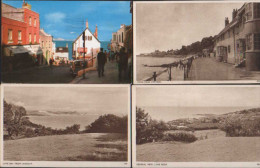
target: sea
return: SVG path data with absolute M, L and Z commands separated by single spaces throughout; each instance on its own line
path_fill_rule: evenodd
M 148 113 L 152 119 L 161 120 L 166 122 L 178 119 L 189 118 L 197 118 L 204 117 L 209 114 L 213 114 L 218 115 L 224 114 L 232 112 L 240 111 L 241 110 L 253 108 L 254 107 L 246 107 L 248 108 L 242 107 L 168 107 L 163 106 L 159 107 L 140 107 L 140 108 L 144 109 L 145 113 Z
M 71 126 L 75 124 L 80 124 L 80 130 L 84 130 L 86 126 L 87 126 L 96 120 L 99 116 L 100 115 L 59 115 L 55 116 L 51 115 L 53 116 L 28 116 L 30 121 L 36 124 L 40 124 L 44 126 L 53 128 L 54 129 L 64 129 L 68 126 Z
M 141 81 L 140 82 L 149 77 L 152 77 L 153 73 L 155 72 L 159 73 L 158 72 L 165 70 L 165 68 L 157 67 L 148 67 L 144 66 L 145 64 L 148 65 L 154 65 L 169 64 L 179 60 L 181 58 L 167 57 L 157 57 L 145 56 L 139 57 L 141 56 L 136 56 L 136 77 L 137 81 Z M 184 71 L 178 68 L 172 68 L 172 80 L 179 81 L 183 81 L 184 79 Z M 158 77 L 157 76 L 157 81 L 168 81 L 169 77 L 168 73 L 166 72 L 163 73 L 163 74 Z
M 72 45 L 73 41 L 69 40 L 61 40 L 63 41 L 59 40 L 59 41 L 57 40 L 52 41 L 55 43 L 56 47 L 66 47 L 67 43 L 68 44 L 69 54 L 69 59 L 72 60 Z M 101 48 L 102 48 L 108 52 L 109 51 L 108 48 L 108 44 L 111 42 L 109 41 L 101 41 Z

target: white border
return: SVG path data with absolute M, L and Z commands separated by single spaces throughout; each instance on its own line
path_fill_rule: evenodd
M 132 140 L 132 150 L 133 154 L 132 156 L 133 164 L 132 162 L 133 167 L 140 167 L 144 168 L 153 167 L 220 167 L 252 167 L 250 168 L 260 167 L 260 159 L 259 157 L 259 162 L 138 162 L 136 159 L 136 152 L 137 154 L 136 147 L 136 96 L 136 89 L 139 88 L 163 88 L 167 87 L 171 88 L 176 87 L 181 87 L 185 88 L 198 87 L 237 87 L 239 92 L 239 87 L 255 87 L 260 89 L 260 85 L 209 85 L 205 86 L 199 85 L 190 85 L 186 86 L 182 85 L 183 86 L 175 85 L 151 85 L 147 86 L 143 85 L 134 85 L 132 88 Z M 158 99 L 160 99 L 159 96 Z
M 249 83 L 253 84 L 256 83 L 260 83 L 260 79 L 252 80 L 220 80 L 216 81 L 212 80 L 208 80 L 180 81 L 138 81 L 136 75 L 137 77 L 136 64 L 136 38 L 136 4 L 151 3 L 155 4 L 170 3 L 237 3 L 254 2 L 258 2 L 260 1 L 253 0 L 247 1 L 243 0 L 223 1 L 219 1 L 215 0 L 217 1 L 134 1 L 133 4 L 133 28 L 134 32 L 133 39 L 134 40 L 133 47 L 133 57 L 134 61 L 133 76 L 133 84 L 242 84 Z
M 131 146 L 130 141 L 131 143 L 130 130 L 131 132 L 130 123 L 131 112 L 130 109 L 130 85 L 128 84 L 112 84 L 108 85 L 102 84 L 97 85 L 93 84 L 84 85 L 66 84 L 47 84 L 49 85 L 43 84 L 2 84 L 1 87 L 1 141 L 1 150 L 0 157 L 1 155 L 0 163 L 0 167 L 130 167 L 131 165 Z M 117 87 L 128 88 L 128 141 L 128 161 L 123 162 L 121 161 L 114 161 L 116 162 L 110 161 L 99 161 L 101 162 L 95 161 L 4 161 L 3 154 L 3 108 L 4 92 L 4 88 L 6 87 L 60 87 L 64 87 L 64 88 L 68 87 L 72 88 L 75 87 L 80 88 L 89 87 L 87 88 L 96 87 L 101 87 L 112 88 Z

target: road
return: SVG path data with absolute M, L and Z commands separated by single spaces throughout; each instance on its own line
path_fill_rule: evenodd
M 70 73 L 70 67 L 69 65 L 66 65 L 62 66 L 53 66 L 51 69 L 49 66 L 45 66 L 35 67 L 30 68 L 17 71 L 5 73 L 2 73 L 2 82 L 5 83 L 68 83 L 72 81 L 74 79 Z
M 102 77 L 98 77 L 98 72 L 97 70 L 93 71 L 86 72 L 85 77 L 87 78 L 83 79 L 82 77 L 78 77 L 74 79 L 71 83 L 76 84 L 111 84 L 126 83 L 130 83 L 130 80 L 126 78 L 124 79 L 122 74 L 122 79 L 123 80 L 119 81 L 118 74 L 118 70 L 117 63 L 115 62 L 107 62 L 105 65 L 104 72 L 104 76 Z
M 189 78 L 186 80 L 255 80 L 260 79 L 260 71 L 248 71 L 247 72 L 245 68 L 235 68 L 234 65 L 226 63 L 216 61 L 214 58 L 198 58 L 193 61 L 189 75 Z

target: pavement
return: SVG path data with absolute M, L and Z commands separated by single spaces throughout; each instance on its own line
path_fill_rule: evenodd
M 5 83 L 40 83 L 38 84 L 45 83 L 51 83 L 49 84 L 58 83 L 69 83 L 74 79 L 71 74 L 70 71 L 70 65 L 56 66 L 51 67 L 46 65 L 34 67 L 29 68 L 10 72 L 2 72 L 2 82 Z
M 104 71 L 104 76 L 102 77 L 98 77 L 98 71 L 96 70 L 89 71 L 85 73 L 85 78 L 84 80 L 82 76 L 78 77 L 77 77 L 71 82 L 69 83 L 74 84 L 107 84 L 130 83 L 129 79 L 124 79 L 122 74 L 122 81 L 119 81 L 118 76 L 118 70 L 117 63 L 115 62 L 108 62 L 105 64 Z
M 218 81 L 225 80 L 260 80 L 260 71 L 248 71 L 247 72 L 245 68 L 237 68 L 232 64 L 227 63 L 219 62 L 213 58 L 198 58 L 193 61 L 193 62 L 190 70 L 188 79 L 186 80 L 214 80 Z

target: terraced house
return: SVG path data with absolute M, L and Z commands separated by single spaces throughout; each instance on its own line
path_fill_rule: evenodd
M 216 36 L 214 50 L 219 61 L 221 61 L 233 64 L 237 66 L 244 64 L 247 70 L 253 71 L 256 70 L 260 70 L 260 3 L 250 2 L 252 3 L 246 3 L 239 9 L 234 9 L 232 15 L 232 19 L 230 22 L 228 18 L 225 18 L 225 28 Z

